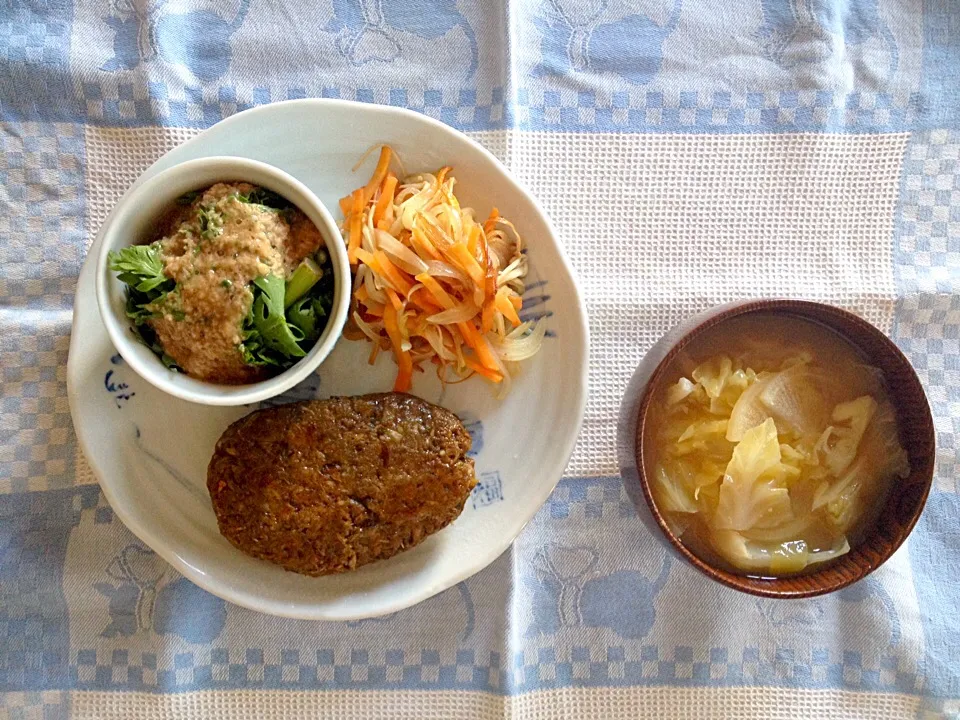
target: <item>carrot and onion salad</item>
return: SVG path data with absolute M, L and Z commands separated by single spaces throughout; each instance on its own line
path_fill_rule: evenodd
M 394 174 L 392 167 L 400 165 L 390 146 L 382 146 L 376 168 L 368 183 L 341 199 L 343 230 L 354 275 L 351 318 L 346 333 L 351 339 L 368 338 L 373 344 L 369 360 L 372 365 L 381 351 L 391 353 L 398 367 L 394 391 L 409 391 L 414 372 L 423 372 L 425 364 L 433 364 L 442 383 L 479 375 L 498 386 L 501 398 L 508 392 L 519 362 L 539 352 L 546 330 L 544 320 L 522 321 L 520 314 L 528 265 L 520 237 L 513 225 L 494 208 L 486 219 L 478 221 L 472 209 L 461 207 L 454 193 L 455 180 L 449 167 L 414 175 Z

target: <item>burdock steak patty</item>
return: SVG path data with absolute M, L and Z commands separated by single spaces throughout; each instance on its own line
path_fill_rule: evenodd
M 414 546 L 458 517 L 476 481 L 473 462 L 467 455 L 472 439 L 454 413 L 404 393 L 386 393 L 289 404 L 254 412 L 232 424 L 220 437 L 208 468 L 207 483 L 221 533 L 241 551 L 280 565 L 288 570 L 312 576 L 343 572 L 391 556 Z

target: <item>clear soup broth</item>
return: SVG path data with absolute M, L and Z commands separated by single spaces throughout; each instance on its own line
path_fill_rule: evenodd
M 732 319 L 699 334 L 672 361 L 662 388 L 649 407 L 644 439 L 647 472 L 656 504 L 676 535 L 694 553 L 712 565 L 750 576 L 775 577 L 811 571 L 849 551 L 870 530 L 894 482 L 909 475 L 909 464 L 899 438 L 897 420 L 880 371 L 869 365 L 854 346 L 825 326 L 796 316 L 758 313 Z

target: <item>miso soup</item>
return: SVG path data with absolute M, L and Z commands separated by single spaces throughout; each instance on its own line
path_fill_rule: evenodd
M 855 347 L 823 325 L 791 315 L 758 313 L 731 319 L 696 336 L 667 367 L 667 381 L 649 408 L 644 444 L 654 474 L 650 482 L 656 505 L 685 546 L 707 562 L 745 575 L 771 576 L 794 574 L 845 554 L 864 537 L 882 508 L 893 483 L 909 474 L 908 458 L 900 443 L 897 420 L 880 371 L 868 365 Z

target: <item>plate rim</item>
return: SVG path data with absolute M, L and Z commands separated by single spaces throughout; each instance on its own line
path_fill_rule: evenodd
M 78 446 L 112 509 L 127 528 L 154 552 L 190 581 L 214 595 L 244 608 L 275 616 L 304 620 L 351 621 L 387 615 L 416 605 L 466 580 L 492 564 L 509 549 L 544 505 L 559 483 L 581 434 L 589 391 L 589 359 L 590 337 L 588 316 L 577 273 L 549 216 L 534 196 L 496 156 L 468 135 L 436 119 L 409 109 L 379 104 L 328 98 L 301 98 L 270 103 L 245 110 L 220 121 L 166 152 L 144 170 L 124 192 L 123 197 L 155 174 L 154 168 L 170 154 L 189 144 L 198 143 L 214 128 L 235 124 L 238 120 L 274 111 L 279 107 L 296 105 L 313 106 L 321 113 L 333 108 L 390 116 L 400 116 L 425 125 L 433 132 L 445 134 L 470 145 L 498 170 L 540 217 L 546 228 L 562 267 L 570 278 L 574 303 L 577 309 L 576 325 L 583 341 L 574 358 L 579 366 L 580 381 L 576 390 L 576 418 L 565 444 L 556 454 L 564 461 L 557 477 L 543 488 L 515 532 L 507 532 L 502 540 L 476 562 L 465 564 L 441 582 L 424 585 L 398 601 L 387 601 L 374 612 L 332 612 L 323 604 L 293 604 L 268 599 L 239 590 L 225 589 L 214 582 L 209 582 L 207 573 L 187 562 L 146 528 L 133 520 L 116 497 L 103 469 L 93 453 L 88 452 L 88 445 L 80 428 L 79 393 L 73 382 L 76 348 L 79 344 L 77 329 L 83 273 L 95 272 L 95 250 L 116 208 L 111 208 L 88 248 L 77 280 L 67 364 L 67 398 Z

